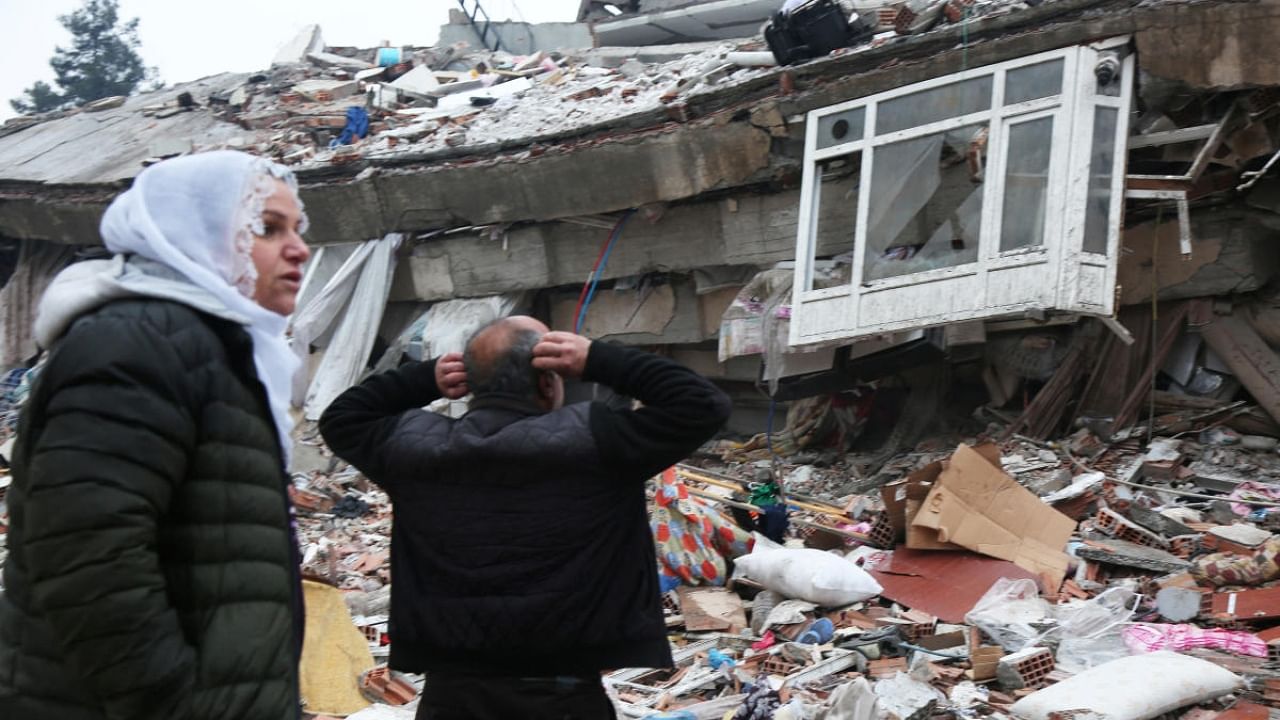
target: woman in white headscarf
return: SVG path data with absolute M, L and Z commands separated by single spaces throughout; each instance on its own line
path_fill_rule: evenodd
M 285 469 L 290 442 L 289 391 L 298 362 L 283 336 L 309 252 L 301 237 L 306 224 L 293 177 L 285 168 L 239 152 L 212 152 L 165 161 L 143 171 L 107 210 L 100 229 L 113 259 L 74 264 L 56 279 L 41 302 L 36 335 L 48 352 L 20 421 L 8 500 L 11 521 L 0 609 L 0 717 L 28 720 L 187 719 L 276 720 L 299 717 L 298 668 L 303 614 Z

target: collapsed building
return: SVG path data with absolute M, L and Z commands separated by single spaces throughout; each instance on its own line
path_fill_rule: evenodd
M 293 166 L 311 222 L 313 253 L 290 332 L 309 360 L 294 401 L 307 420 L 368 371 L 456 350 L 480 323 L 518 311 L 538 315 L 552 327 L 664 352 L 720 382 L 735 398 L 735 415 L 723 439 L 707 451 L 753 481 L 776 479 L 813 511 L 801 526 L 806 543 L 879 540 L 879 548 L 934 546 L 913 540 L 917 477 L 965 437 L 1006 442 L 1002 468 L 1074 520 L 1094 523 L 1102 534 L 1172 551 L 1182 529 L 1153 540 L 1113 510 L 1143 505 L 1123 486 L 1070 482 L 1080 468 L 1120 481 L 1181 482 L 1232 498 L 1242 483 L 1280 477 L 1273 438 L 1280 437 L 1280 254 L 1274 246 L 1280 226 L 1280 3 L 1086 0 L 853 2 L 865 32 L 849 45 L 807 61 L 781 65 L 759 33 L 780 2 L 583 1 L 578 24 L 488 23 L 459 12 L 434 47 L 326 47 L 317 27 L 304 30 L 263 72 L 219 75 L 136 97 L 107 99 L 70 112 L 10 120 L 0 130 L 0 356 L 13 386 L 38 353 L 29 331 L 39 293 L 61 266 L 97 252 L 100 213 L 142 167 L 165 157 L 218 148 L 244 149 Z M 387 507 L 367 526 L 331 520 L 308 541 L 306 562 L 343 588 L 374 594 L 385 584 Z M 296 461 L 315 481 L 294 493 L 303 512 L 352 519 L 368 513 L 369 484 L 318 449 L 304 427 Z M 1058 566 L 1046 597 L 1102 598 L 1107 573 L 1068 577 Z M 707 470 L 684 468 L 681 474 L 712 500 L 753 508 Z M 637 717 L 660 704 L 638 672 L 615 677 Z M 870 613 L 836 618 L 837 626 L 923 625 L 919 616 Z M 778 662 L 778 672 L 818 677 L 853 667 L 854 657 L 831 663 Z M 1199 431 L 1204 443 L 1167 452 L 1144 441 Z M 910 512 L 878 488 L 906 477 Z M 742 644 L 722 639 L 680 655 L 687 669 L 696 653 Z M 904 605 L 930 604 L 884 580 Z M 1224 446 L 1251 436 L 1257 457 Z M 924 562 L 904 552 L 885 567 Z M 944 581 L 933 566 L 908 575 Z M 1190 550 L 1160 569 L 1184 569 Z
M 288 45 L 269 72 L 216 76 L 147 95 L 103 101 L 64 116 L 11 119 L 1 132 L 0 227 L 15 271 L 5 296 L 6 366 L 17 367 L 35 353 L 27 336 L 33 292 L 70 251 L 92 248 L 103 207 L 146 162 L 184 152 L 227 147 L 263 152 L 296 167 L 312 221 L 315 256 L 295 331 L 321 351 L 344 322 L 363 331 L 343 338 L 343 358 L 315 362 L 322 375 L 341 362 L 348 383 L 414 319 L 468 312 L 468 305 L 537 307 L 555 326 L 628 343 L 659 346 L 710 375 L 750 386 L 767 377 L 773 397 L 788 399 L 943 361 L 983 379 L 993 408 L 1005 407 L 1021 381 L 1045 382 L 1068 354 L 1080 376 L 1102 350 L 1139 368 L 1183 332 L 1164 328 L 1180 300 L 1215 297 L 1217 322 L 1253 331 L 1206 334 L 1231 336 L 1169 379 L 1228 395 L 1239 381 L 1273 420 L 1280 401 L 1235 355 L 1265 361 L 1266 340 L 1280 340 L 1266 285 L 1275 273 L 1273 181 L 1263 169 L 1275 153 L 1275 90 L 1265 37 L 1272 12 L 1268 3 L 1043 2 L 942 5 L 934 27 L 908 35 L 895 32 L 894 7 L 878 10 L 879 35 L 804 65 L 771 66 L 760 40 L 700 39 L 692 26 L 679 45 L 542 50 L 523 57 L 459 44 L 430 48 L 326 49 L 315 27 Z M 1076 414 L 1133 421 L 1121 412 L 1137 378 L 1112 378 L 1089 389 Z M 725 2 L 611 19 L 595 27 L 669 25 L 662 12 L 696 16 L 711 27 Z M 367 108 L 365 135 L 339 144 L 351 107 Z M 339 304 L 359 290 L 363 302 L 337 309 L 325 289 L 347 263 Z M 574 314 L 584 278 L 594 291 L 585 313 Z M 742 392 L 743 429 L 761 418 L 746 414 L 758 393 Z M 331 301 L 319 322 L 305 311 L 318 299 Z M 1106 332 L 1087 332 L 1086 317 L 1099 318 Z M 755 3 L 755 22 L 768 17 L 770 3 Z M 875 363 L 893 348 L 910 359 Z

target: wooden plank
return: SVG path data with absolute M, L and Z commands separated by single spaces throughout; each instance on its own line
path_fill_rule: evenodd
M 1154 354 L 1149 359 L 1146 368 L 1130 391 L 1113 424 L 1114 428 L 1121 429 L 1131 424 L 1136 418 L 1143 400 L 1147 398 L 1151 390 L 1151 381 L 1158 368 L 1162 367 L 1177 338 L 1181 334 L 1188 311 L 1188 302 L 1175 304 L 1166 315 L 1160 316 L 1160 331 Z
M 787 504 L 809 511 L 829 515 L 844 520 L 849 520 L 848 514 L 842 509 L 805 496 L 788 494 L 787 499 Z M 677 472 L 682 477 L 736 491 L 743 491 L 744 489 L 741 483 L 711 476 L 691 469 L 682 465 L 677 467 Z M 805 499 L 814 500 L 809 502 Z
M 1246 321 L 1237 315 L 1217 316 L 1211 322 L 1200 327 L 1200 331 L 1206 342 L 1223 360 L 1261 407 L 1274 419 L 1280 422 L 1280 358 Z
M 1130 137 L 1128 141 L 1128 149 L 1132 150 L 1145 147 L 1189 142 L 1209 138 L 1219 126 L 1218 122 L 1203 125 L 1151 133 Z
M 1151 317 L 1150 307 L 1122 307 L 1118 320 L 1134 337 L 1134 344 L 1126 345 L 1115 342 L 1108 343 L 1101 353 L 1094 371 L 1094 377 L 1082 395 L 1080 406 L 1081 414 L 1096 417 L 1114 417 L 1120 410 L 1129 391 L 1137 380 L 1150 349 Z
M 1191 182 L 1195 182 L 1205 170 L 1225 137 L 1227 127 L 1231 124 L 1236 113 L 1236 106 L 1232 105 L 1217 125 L 1213 132 L 1202 148 L 1188 172 L 1188 177 Z
M 1078 329 L 1065 357 L 1053 375 L 1019 417 L 1005 432 L 1000 442 L 1007 441 L 1013 434 L 1025 428 L 1028 435 L 1034 439 L 1043 440 L 1055 433 L 1062 423 L 1062 419 L 1085 371 L 1088 358 L 1093 357 L 1098 337 L 1098 325 L 1090 324 Z

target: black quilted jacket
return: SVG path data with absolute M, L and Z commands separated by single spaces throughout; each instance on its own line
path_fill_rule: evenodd
M 78 319 L 54 351 L 38 379 L 20 425 L 8 500 L 11 521 L 0 611 L 0 718 L 7 720 L 278 720 L 298 717 L 298 600 L 294 543 L 279 444 L 254 367 L 249 336 L 238 326 L 165 300 L 128 300 L 111 303 Z
M 608 668 L 670 666 L 671 660 L 661 609 L 654 547 L 647 516 L 644 481 L 692 452 L 724 423 L 731 407 L 726 396 L 708 381 L 671 360 L 598 342 L 591 345 L 584 377 L 644 402 L 642 410 L 613 410 L 600 403 L 571 405 L 547 414 L 519 400 L 487 397 L 475 401 L 466 416 L 456 420 L 417 409 L 439 397 L 432 363 L 415 363 L 369 379 L 340 396 L 326 411 L 319 427 L 330 447 L 390 493 L 395 512 L 392 549 L 391 665 L 400 670 L 526 676 L 586 674 Z

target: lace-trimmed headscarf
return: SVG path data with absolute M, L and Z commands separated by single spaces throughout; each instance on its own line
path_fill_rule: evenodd
M 175 158 L 154 165 L 139 173 L 130 189 L 116 198 L 103 217 L 100 230 L 106 246 L 111 252 L 138 255 L 166 266 L 217 299 L 235 319 L 243 324 L 253 340 L 255 365 L 267 394 L 285 457 L 289 456 L 292 421 L 288 413 L 292 378 L 300 363 L 284 338 L 288 318 L 259 306 L 253 298 L 258 273 L 251 257 L 256 235 L 266 234 L 261 215 L 267 198 L 275 191 L 275 180 L 284 181 L 296 194 L 297 184 L 290 170 L 266 160 L 236 151 L 218 151 Z

